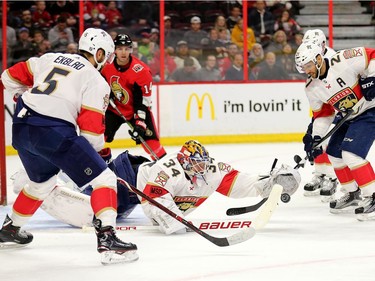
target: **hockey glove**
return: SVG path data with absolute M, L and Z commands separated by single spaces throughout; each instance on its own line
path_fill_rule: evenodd
M 363 95 L 366 100 L 369 101 L 373 100 L 375 97 L 375 77 L 369 77 L 365 78 L 361 78 L 359 81 L 360 87 L 361 85 L 362 93 Z
M 100 151 L 98 152 L 99 154 L 106 163 L 111 170 L 113 170 L 114 167 L 113 166 L 112 159 L 111 148 L 107 147 L 105 148 L 104 148 Z
M 134 117 L 135 121 L 133 130 L 129 130 L 129 133 L 131 137 L 134 141 L 139 142 L 140 138 L 144 138 L 145 134 L 146 134 L 147 126 L 145 122 L 146 113 L 144 111 L 138 110 Z
M 321 137 L 319 136 L 314 136 L 313 138 L 311 134 L 305 134 L 304 138 L 303 136 L 304 149 L 307 155 L 309 161 L 312 166 L 313 163 L 315 158 L 324 152 L 322 146 L 319 146 L 314 148 L 315 145 L 321 141 Z

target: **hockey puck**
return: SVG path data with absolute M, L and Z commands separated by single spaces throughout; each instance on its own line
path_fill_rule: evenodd
M 281 196 L 281 201 L 284 203 L 288 203 L 289 202 L 291 198 L 289 194 L 285 193 L 284 192 Z

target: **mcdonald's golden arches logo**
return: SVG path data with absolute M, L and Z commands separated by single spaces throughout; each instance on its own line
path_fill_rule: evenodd
M 209 104 L 211 116 L 211 120 L 214 120 L 215 118 L 215 109 L 213 101 L 211 95 L 208 93 L 204 93 L 200 98 L 197 93 L 192 93 L 189 97 L 188 99 L 186 111 L 186 120 L 189 121 L 190 119 L 191 107 L 193 99 L 194 100 L 196 100 L 197 104 L 198 114 L 198 118 L 201 119 L 202 119 L 203 115 L 203 108 L 206 97 L 209 103 Z

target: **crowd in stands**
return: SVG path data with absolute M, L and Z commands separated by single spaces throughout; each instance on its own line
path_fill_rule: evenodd
M 165 1 L 164 66 L 165 81 L 175 82 L 188 81 L 244 81 L 244 63 L 248 65 L 248 80 L 287 80 L 304 79 L 294 68 L 294 54 L 303 39 L 303 31 L 295 17 L 304 6 L 302 1 L 278 1 L 248 1 L 247 39 L 247 55 L 244 59 L 244 37 L 242 11 L 242 1 Z M 8 1 L 7 21 L 8 66 L 33 56 L 39 56 L 49 51 L 77 53 L 79 14 L 78 1 Z M 119 33 L 128 33 L 134 42 L 133 54 L 150 66 L 155 81 L 160 81 L 160 66 L 159 1 L 84 1 L 84 27 L 99 27 L 107 30 L 113 38 Z

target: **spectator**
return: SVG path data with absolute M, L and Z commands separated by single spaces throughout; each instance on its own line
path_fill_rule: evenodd
M 72 30 L 68 27 L 67 28 L 66 18 L 62 16 L 57 19 L 57 22 L 55 26 L 49 30 L 48 35 L 48 40 L 50 41 L 52 48 L 53 51 L 58 52 L 66 52 L 67 45 L 74 42 L 74 39 Z
M 237 23 L 242 17 L 241 16 L 241 8 L 243 8 L 239 5 L 235 5 L 237 4 L 233 5 L 232 5 L 230 9 L 230 14 L 228 18 L 226 20 L 226 24 L 229 30 L 229 31 L 233 31 L 232 30 Z
M 193 16 L 190 21 L 191 25 L 191 30 L 186 31 L 183 38 L 188 43 L 190 55 L 196 58 L 200 57 L 202 53 L 202 47 L 201 43 L 202 39 L 207 38 L 208 36 L 207 32 L 203 30 L 201 30 L 201 19 L 197 16 Z
M 227 37 L 222 39 L 230 40 L 231 36 L 231 33 L 227 26 L 226 20 L 224 16 L 220 15 L 216 18 L 215 22 L 214 27 L 217 31 L 218 33 L 221 32 L 225 32 L 226 36 Z
M 190 58 L 193 60 L 195 69 L 198 70 L 202 67 L 201 66 L 198 60 L 194 57 L 189 55 L 189 50 L 187 42 L 183 40 L 182 40 L 177 43 L 176 54 L 175 58 L 174 59 L 175 62 L 178 70 L 184 67 L 184 61 L 186 58 Z
M 27 9 L 22 11 L 22 15 L 21 17 L 22 21 L 20 27 L 20 28 L 24 27 L 28 29 L 29 30 L 29 34 L 32 38 L 34 36 L 34 32 L 36 29 L 35 25 L 32 19 L 31 11 Z
M 7 66 L 11 66 L 12 64 L 13 52 L 13 48 L 17 43 L 16 31 L 11 27 L 6 25 L 7 48 Z M 2 48 L 2 44 L 0 44 L 0 52 L 1 50 L 0 59 L 0 68 L 1 70 L 3 65 Z M 2 38 L 3 28 L 2 30 L 2 25 L 0 25 L 0 38 Z
M 147 65 L 152 58 L 155 52 L 159 50 L 159 47 L 153 42 L 151 42 L 150 38 L 150 34 L 146 32 L 144 32 L 141 34 L 141 38 L 139 42 L 138 43 L 138 51 L 147 61 Z
M 114 41 L 114 39 L 115 39 L 118 34 L 118 32 L 114 29 L 110 30 L 109 29 L 108 33 Z
M 225 80 L 230 81 L 242 81 L 244 80 L 243 63 L 244 62 L 242 53 L 237 53 L 234 55 L 234 59 L 230 68 L 226 71 L 225 76 Z
M 218 38 L 219 42 L 221 42 L 226 48 L 231 42 L 230 35 L 228 40 L 227 32 L 226 31 L 228 30 L 223 29 L 219 29 L 218 34 Z
M 150 41 L 154 43 L 158 50 L 159 48 L 159 29 L 155 28 L 152 28 L 150 32 Z
M 107 7 L 107 11 L 106 9 L 105 15 L 107 22 L 108 28 L 116 27 L 120 25 L 122 21 L 122 16 L 121 11 L 117 8 L 116 1 L 109 1 Z
M 289 79 L 289 75 L 285 72 L 283 68 L 280 64 L 276 62 L 276 57 L 275 53 L 271 52 L 267 52 L 265 56 L 265 61 L 260 67 L 259 73 L 257 79 L 258 80 L 287 80 Z
M 232 43 L 228 45 L 227 50 L 227 56 L 223 58 L 218 59 L 218 67 L 222 77 L 224 78 L 225 76 L 226 71 L 232 66 L 235 55 L 235 54 L 239 52 L 239 50 L 236 44 Z
M 259 73 L 260 65 L 264 60 L 264 51 L 262 45 L 259 43 L 255 43 L 253 47 L 250 52 L 248 59 L 249 70 L 249 72 L 250 70 L 256 79 Z
M 208 55 L 206 58 L 205 66 L 203 67 L 198 71 L 197 72 L 200 81 L 217 81 L 221 80 L 221 76 L 220 72 L 216 67 L 216 57 L 213 55 Z
M 98 28 L 105 27 L 106 25 L 106 6 L 100 1 L 92 0 L 94 1 L 86 1 L 84 7 L 84 12 L 83 19 L 84 17 L 85 26 L 90 27 Z
M 58 21 L 57 20 L 58 17 L 63 16 L 66 18 L 73 16 L 75 19 L 78 14 L 78 1 L 54 1 L 50 7 L 48 9 L 54 21 Z
M 296 53 L 296 51 L 301 44 L 302 44 L 303 38 L 303 34 L 299 33 L 298 33 L 296 34 L 295 34 L 292 41 L 290 42 L 293 50 L 293 53 Z
M 172 73 L 176 70 L 176 64 L 173 58 L 168 51 L 168 46 L 165 51 L 164 64 L 163 68 L 164 70 L 164 80 L 166 81 L 170 80 L 170 77 Z M 160 50 L 158 50 L 153 57 L 149 64 L 150 69 L 153 76 L 153 80 L 156 81 L 160 81 L 161 77 L 160 76 Z M 133 53 L 134 55 L 134 50 Z
M 232 30 L 231 34 L 231 38 L 232 42 L 236 44 L 239 48 L 239 49 L 243 49 L 244 39 L 243 25 L 243 21 L 241 18 L 237 23 Z M 251 50 L 253 46 L 256 42 L 255 36 L 253 31 L 251 28 L 247 28 L 247 46 L 248 50 Z
M 42 54 L 40 50 L 40 47 L 45 39 L 44 34 L 41 30 L 35 30 L 34 34 L 33 41 L 32 41 L 36 49 L 37 54 L 35 55 L 40 56 L 42 55 Z
M 172 74 L 170 80 L 170 82 L 192 82 L 199 81 L 199 77 L 197 71 L 194 66 L 194 60 L 190 57 L 188 57 L 184 59 L 184 64 L 183 68 L 176 69 Z
M 38 54 L 38 56 L 40 56 L 44 54 L 52 51 L 51 42 L 46 39 L 44 39 L 39 47 Z
M 72 43 L 71 43 L 67 45 L 67 49 L 66 53 L 75 54 L 79 53 L 78 52 L 78 44 L 74 42 Z
M 265 1 L 256 1 L 254 6 L 255 8 L 250 11 L 248 15 L 248 24 L 253 30 L 257 39 L 257 42 L 261 43 L 264 48 L 269 44 L 272 38 L 274 31 L 274 19 L 273 14 L 266 10 L 266 6 Z
M 183 35 L 179 34 L 181 33 L 177 30 L 172 28 L 172 21 L 170 16 L 164 16 L 164 30 L 165 46 L 167 47 L 171 47 L 174 49 L 176 48 L 177 44 L 177 42 L 181 40 L 183 36 Z
M 294 35 L 298 33 L 302 30 L 299 24 L 292 18 L 290 16 L 289 12 L 286 10 L 284 10 L 281 15 L 276 21 L 274 26 L 274 30 L 276 31 L 278 30 L 282 30 L 286 33 L 288 41 L 292 39 Z
M 212 28 L 209 33 L 209 38 L 206 38 L 202 39 L 202 57 L 207 58 L 208 55 L 213 55 L 216 57 L 220 58 L 224 57 L 227 51 L 224 43 L 220 42 L 218 36 L 218 32 L 216 29 Z
M 140 53 L 139 54 L 138 42 L 134 41 L 132 43 L 133 48 L 132 49 L 132 54 L 131 52 L 132 56 L 133 56 L 137 58 L 143 62 L 143 63 L 147 64 L 148 62 L 147 58 Z
M 290 79 L 296 80 L 305 79 L 306 77 L 305 75 L 298 72 L 295 66 L 295 57 L 294 59 L 295 54 L 290 44 L 286 44 L 283 48 L 283 53 L 281 56 L 280 61 L 282 66 L 286 73 L 288 73 Z
M 284 46 L 288 43 L 286 34 L 285 33 L 283 30 L 279 30 L 275 32 L 275 33 L 272 41 L 266 49 L 267 52 L 272 52 L 276 54 L 278 61 L 279 59 L 279 57 L 283 54 L 283 50 Z
M 36 8 L 32 15 L 32 19 L 37 29 L 45 30 L 51 27 L 53 23 L 53 20 L 51 15 L 46 9 L 46 5 L 45 1 L 35 1 L 36 7 Z
M 32 43 L 32 39 L 29 35 L 29 31 L 27 28 L 23 27 L 19 29 L 18 34 L 18 39 L 17 43 L 14 47 L 13 54 L 13 64 L 17 63 L 21 61 L 25 61 L 29 59 L 31 57 L 36 55 L 37 53 L 36 46 Z

